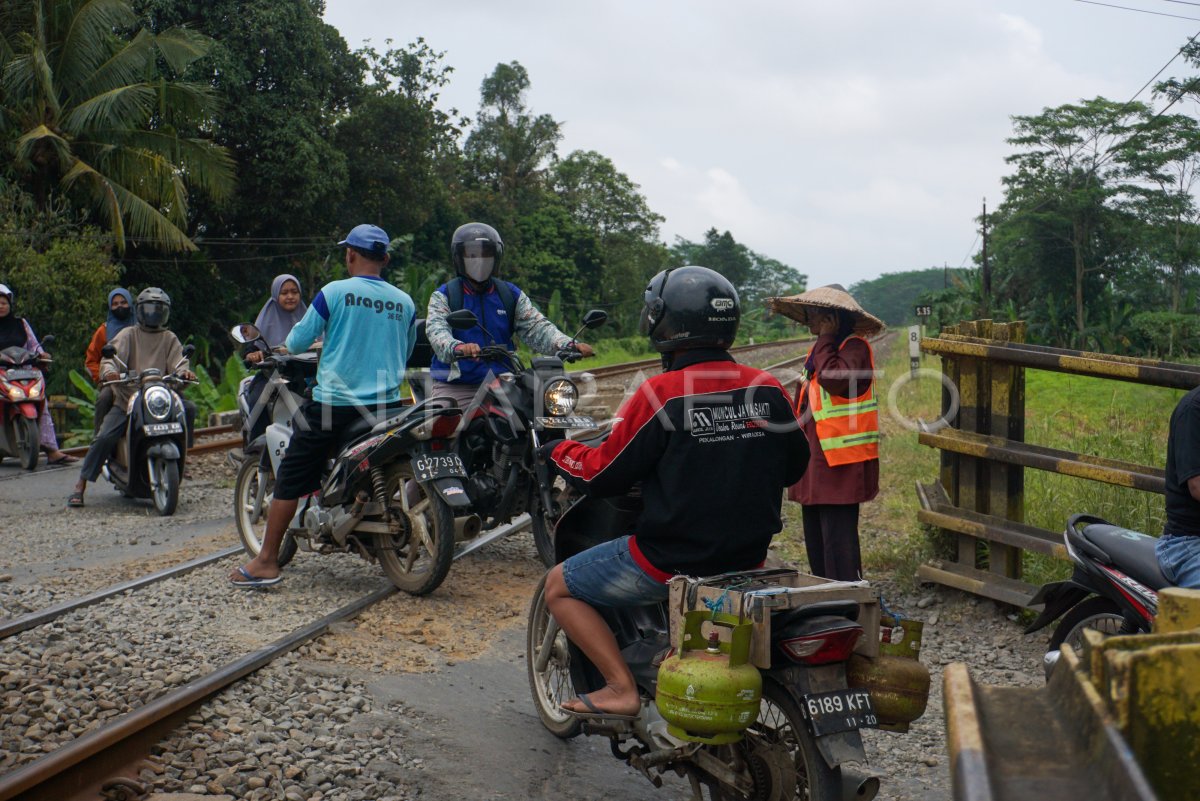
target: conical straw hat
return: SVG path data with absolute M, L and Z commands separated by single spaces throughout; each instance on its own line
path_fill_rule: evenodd
M 766 302 L 770 310 L 795 320 L 803 324 L 808 324 L 808 313 L 811 308 L 839 309 L 852 313 L 855 317 L 854 333 L 869 336 L 881 332 L 886 326 L 881 320 L 864 310 L 852 296 L 840 285 L 834 284 L 810 290 L 794 296 L 766 298 Z

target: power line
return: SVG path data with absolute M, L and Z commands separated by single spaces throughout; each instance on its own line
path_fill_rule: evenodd
M 1199 17 L 1189 17 L 1161 12 L 1152 11 L 1148 10 L 1100 2 L 1093 0 L 1075 0 L 1075 2 L 1141 13 L 1160 16 L 1187 20 L 1200 21 Z

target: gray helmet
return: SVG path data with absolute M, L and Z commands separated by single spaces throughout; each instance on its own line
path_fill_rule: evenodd
M 148 287 L 138 294 L 136 301 L 136 314 L 139 325 L 147 330 L 158 330 L 165 327 L 169 319 L 171 300 L 168 294 L 159 287 Z

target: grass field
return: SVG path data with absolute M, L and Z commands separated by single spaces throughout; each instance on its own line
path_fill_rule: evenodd
M 936 533 L 916 522 L 915 481 L 930 481 L 938 475 L 938 451 L 918 444 L 914 433 L 904 421 L 936 419 L 940 406 L 940 383 L 932 377 L 897 383 L 909 370 L 907 348 L 893 344 L 887 354 L 879 354 L 885 375 L 878 384 L 882 428 L 880 493 L 876 500 L 863 506 L 860 530 L 866 576 L 887 574 L 906 584 L 913 583 L 917 566 L 935 553 Z M 1026 440 L 1030 443 L 1160 467 L 1165 463 L 1166 436 L 1170 414 L 1183 391 L 1141 386 L 1123 382 L 1030 370 L 1026 372 Z M 1158 495 L 1026 468 L 1025 475 L 1026 523 L 1059 532 L 1070 514 L 1085 512 L 1102 516 L 1120 525 L 1158 536 L 1163 524 L 1163 498 Z M 805 563 L 799 506 L 785 502 L 786 521 L 779 548 L 785 557 Z M 1067 562 L 1037 554 L 1024 554 L 1024 579 L 1035 584 L 1070 574 Z M 939 359 L 925 356 L 924 369 L 940 370 Z

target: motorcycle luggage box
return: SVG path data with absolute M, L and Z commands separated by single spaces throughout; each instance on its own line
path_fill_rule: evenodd
M 879 637 L 870 634 L 880 631 L 879 592 L 865 581 L 837 582 L 785 568 L 749 571 L 699 579 L 678 575 L 670 580 L 669 612 L 672 637 L 681 629 L 686 611 L 711 609 L 719 604 L 718 611 L 749 619 L 753 624 L 750 659 L 755 666 L 765 669 L 771 667 L 771 610 L 793 609 L 811 604 L 835 601 L 850 601 L 859 604 L 858 622 L 867 635 L 859 639 L 854 652 L 873 659 L 879 655 Z

